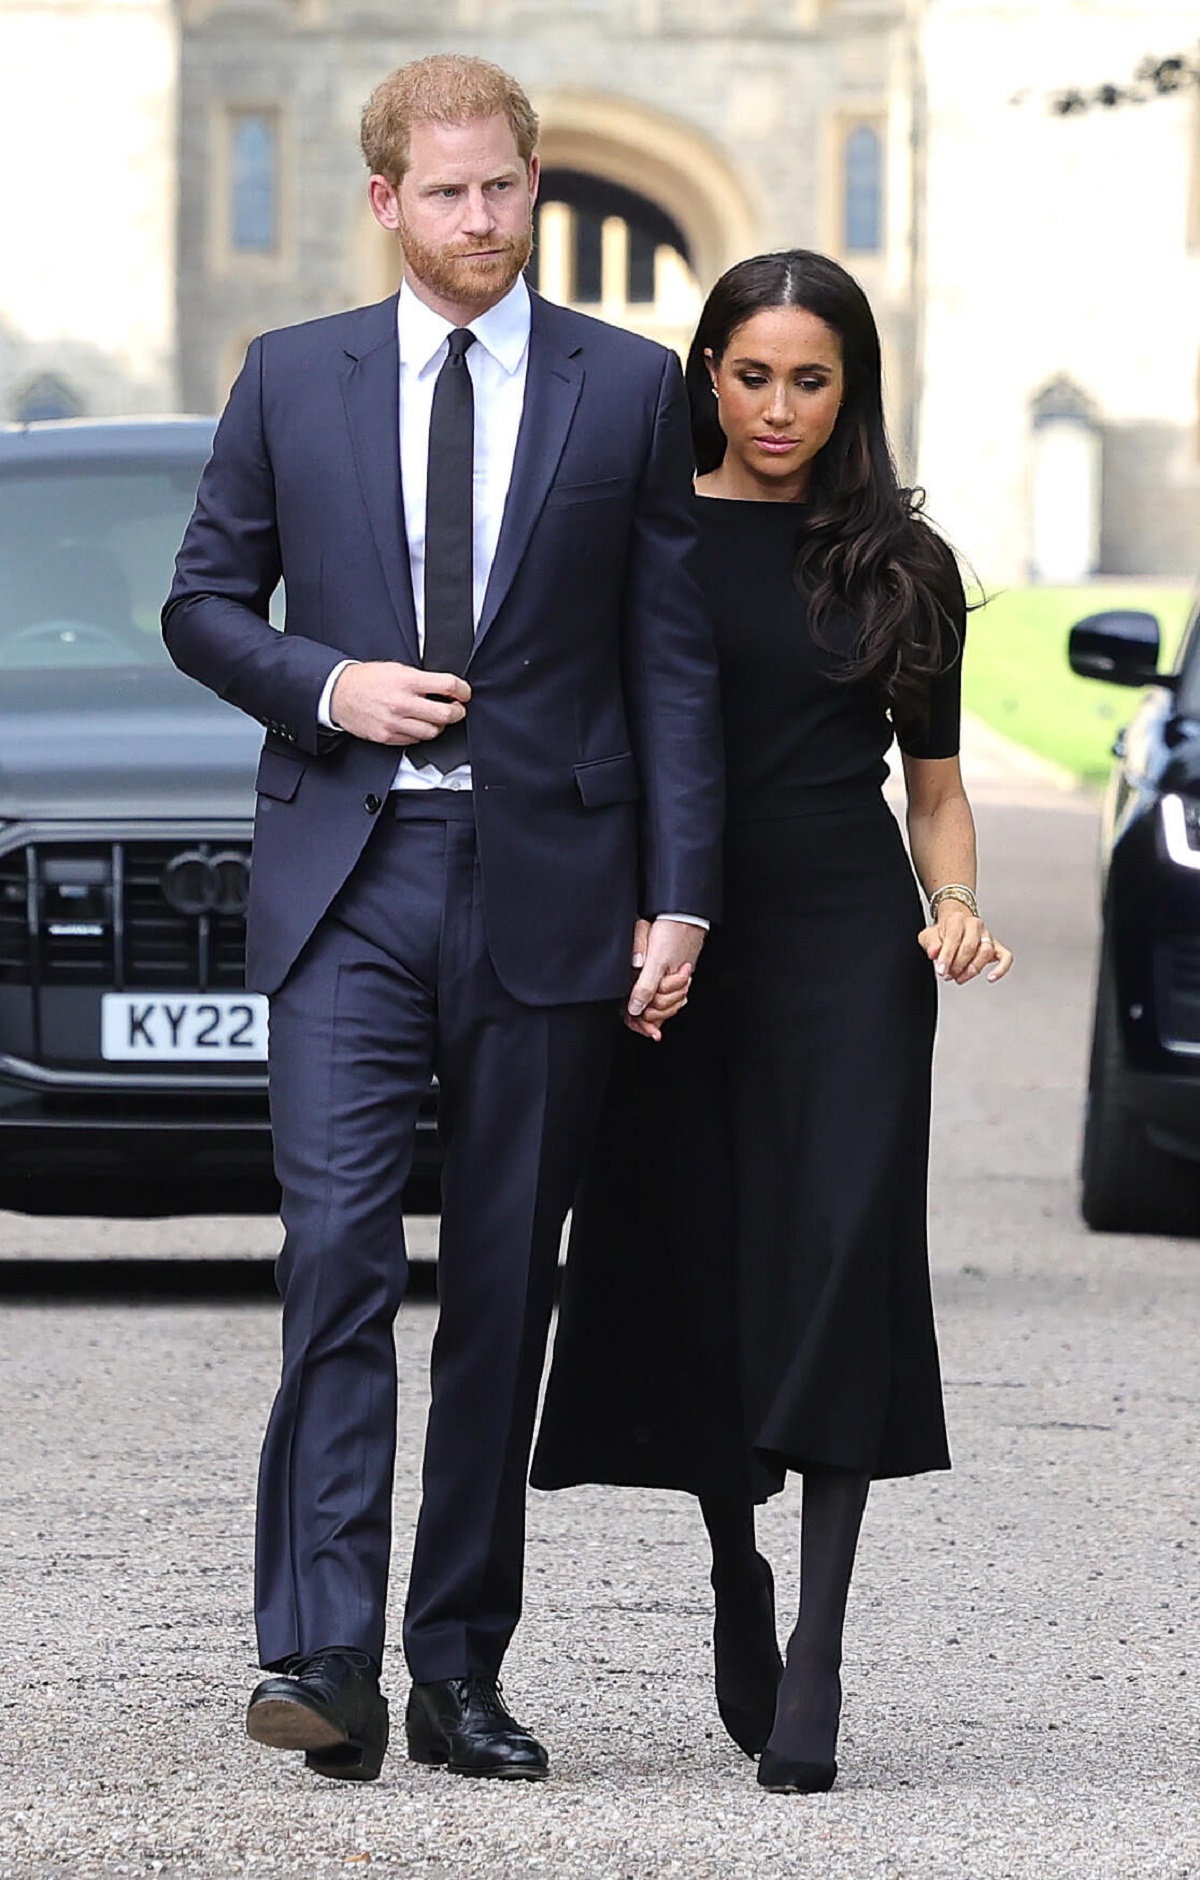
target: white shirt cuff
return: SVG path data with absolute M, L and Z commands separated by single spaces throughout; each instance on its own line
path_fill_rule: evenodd
M 656 918 L 673 920 L 681 924 L 687 924 L 701 929 L 706 932 L 710 930 L 710 922 L 705 918 L 679 913 L 665 913 Z
M 342 729 L 332 718 L 330 708 L 333 692 L 339 677 L 346 668 L 359 662 L 352 659 L 344 659 L 337 664 L 328 677 L 319 700 L 317 711 L 317 720 L 319 727 L 326 730 L 337 731 Z

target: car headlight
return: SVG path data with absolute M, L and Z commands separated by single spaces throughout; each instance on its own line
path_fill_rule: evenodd
M 1160 808 L 1163 834 L 1168 856 L 1177 865 L 1200 871 L 1200 801 L 1185 798 L 1169 793 L 1162 798 Z

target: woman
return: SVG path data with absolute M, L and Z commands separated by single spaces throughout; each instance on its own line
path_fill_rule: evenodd
M 711 292 L 689 358 L 702 579 L 713 611 L 721 661 L 728 781 L 725 914 L 691 985 L 677 974 L 633 1028 L 664 1044 L 660 1053 L 627 1038 L 614 1075 L 597 1155 L 576 1209 L 558 1337 L 533 1479 L 545 1488 L 586 1480 L 682 1487 L 698 1495 L 712 1544 L 718 1705 L 730 1734 L 759 1759 L 758 1782 L 777 1793 L 827 1790 L 836 1778 L 843 1616 L 870 1480 L 949 1467 L 928 1271 L 926 1189 L 935 985 L 1004 977 L 1012 957 L 989 933 L 975 905 L 975 836 L 958 764 L 960 667 L 967 606 L 953 557 L 897 480 L 884 429 L 879 336 L 863 291 L 833 260 L 796 250 L 740 263 Z M 752 1505 L 781 1489 L 789 1470 L 803 1474 L 800 1608 L 780 1676 L 771 1569 L 756 1551 Z M 911 865 L 881 790 L 893 735 L 902 749 Z M 925 920 L 912 869 L 931 904 Z

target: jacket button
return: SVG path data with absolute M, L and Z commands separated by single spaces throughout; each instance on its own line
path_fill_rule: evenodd
M 369 793 L 364 800 L 364 807 L 372 815 L 378 813 L 382 806 L 382 799 L 376 793 Z

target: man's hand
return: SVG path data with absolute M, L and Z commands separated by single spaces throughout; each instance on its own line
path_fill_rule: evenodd
M 690 923 L 660 918 L 651 923 L 639 919 L 635 927 L 633 966 L 638 975 L 626 1008 L 625 1021 L 630 1029 L 659 1043 L 662 1025 L 686 1005 L 691 977 L 705 940 L 705 930 Z
M 390 661 L 371 661 L 351 664 L 339 675 L 328 707 L 336 727 L 362 740 L 394 746 L 406 746 L 432 740 L 449 726 L 461 722 L 472 693 L 466 681 L 452 674 L 431 672 Z

